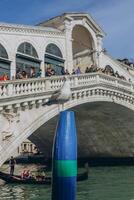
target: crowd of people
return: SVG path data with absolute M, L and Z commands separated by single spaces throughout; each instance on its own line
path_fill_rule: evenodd
M 116 60 L 122 63 L 123 63 L 128 66 L 127 70 L 129 70 L 129 68 L 134 69 L 134 60 L 133 59 L 129 60 L 128 58 L 123 58 L 125 59 L 118 59 Z
M 87 67 L 84 73 L 92 73 L 96 72 L 103 73 L 107 75 L 113 76 L 119 78 L 123 80 L 127 80 L 124 76 L 119 74 L 118 71 L 114 72 L 114 70 L 109 66 L 110 67 L 106 66 L 105 68 L 100 68 L 96 67 L 93 65 L 90 66 L 92 67 Z M 83 73 L 80 68 L 81 67 L 77 67 L 77 68 L 72 70 L 72 73 L 68 73 L 70 72 L 66 69 L 66 70 L 63 68 L 62 67 L 61 74 L 62 75 L 78 75 Z M 50 76 L 49 77 L 57 74 L 56 73 L 50 66 L 49 68 L 47 68 L 46 72 L 46 76 Z M 130 82 L 130 79 L 129 80 Z
M 102 73 L 119 78 L 123 80 L 127 80 L 124 76 L 119 74 L 118 71 L 114 71 L 109 65 L 104 68 L 100 68 L 93 65 L 90 65 L 92 66 L 86 68 L 84 73 L 92 73 L 97 72 Z M 80 68 L 79 66 L 75 69 L 73 69 L 71 73 L 67 70 L 69 69 L 64 69 L 64 67 L 63 67 L 60 69 L 62 70 L 57 73 L 52 67 L 47 67 L 46 72 L 45 70 L 45 75 L 46 77 L 50 77 L 56 75 L 78 75 L 83 73 Z M 37 72 L 34 67 L 31 67 L 29 71 L 29 73 L 24 70 L 22 71 L 19 69 L 17 69 L 16 76 L 14 79 L 21 79 L 34 78 L 38 78 L 42 76 L 42 71 L 40 68 Z M 7 74 L 5 73 L 1 76 L 0 77 L 0 81 L 5 81 L 9 80 L 9 78 Z M 129 80 L 130 82 L 130 79 Z
M 34 67 L 32 67 L 31 66 L 30 71 L 29 73 L 24 70 L 22 72 L 19 68 L 16 73 L 16 77 L 14 78 L 18 79 L 22 79 L 33 78 L 37 78 L 41 77 L 42 71 L 40 68 L 38 72 L 37 73 Z
M 96 72 L 103 73 L 107 75 L 113 76 L 119 78 L 123 80 L 127 80 L 124 76 L 119 74 L 118 71 L 114 72 L 114 71 L 109 65 L 104 68 L 102 68 L 94 67 L 92 64 L 90 68 L 87 67 L 85 71 L 85 73 L 91 73 Z
M 79 67 L 75 70 L 73 69 L 71 74 L 68 70 L 69 69 L 64 69 L 64 66 L 61 70 L 60 75 L 69 75 L 73 74 L 71 75 L 77 74 L 75 75 L 82 74 L 80 67 Z M 49 77 L 55 75 L 59 75 L 57 74 L 56 74 L 55 70 L 53 68 L 49 67 L 46 69 L 45 75 Z

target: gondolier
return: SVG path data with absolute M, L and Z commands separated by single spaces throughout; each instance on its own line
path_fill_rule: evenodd
M 9 162 L 10 170 L 10 174 L 12 177 L 14 173 L 14 169 L 15 167 L 16 161 L 13 157 L 12 155 Z

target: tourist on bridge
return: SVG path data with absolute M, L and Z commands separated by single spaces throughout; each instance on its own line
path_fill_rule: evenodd
M 34 67 L 31 67 L 30 72 L 30 78 L 36 78 L 36 74 L 35 69 Z
M 86 67 L 85 73 L 89 73 L 90 71 L 89 72 L 89 67 Z
M 75 75 L 76 74 L 74 68 L 72 71 L 72 75 Z
M 77 67 L 76 71 L 74 72 L 78 75 L 79 74 L 82 74 L 80 67 Z
M 42 69 L 39 69 L 39 70 L 37 74 L 37 78 L 40 78 L 42 74 Z
M 12 177 L 14 173 L 14 169 L 15 167 L 16 161 L 13 157 L 12 155 L 9 162 L 10 170 L 10 174 Z
M 62 67 L 61 71 L 61 75 L 66 75 L 66 73 L 64 67 Z
M 65 71 L 65 75 L 70 75 L 69 71 L 66 69 Z

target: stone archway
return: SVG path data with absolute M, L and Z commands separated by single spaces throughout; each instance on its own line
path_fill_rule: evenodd
M 134 112 L 124 106 L 116 104 L 112 102 L 95 101 L 93 102 L 87 102 L 83 104 L 78 105 L 71 108 L 75 113 L 76 117 L 77 130 L 78 136 L 78 157 L 81 158 L 88 157 L 86 158 L 93 157 L 129 157 L 134 156 L 134 148 L 133 141 L 134 137 L 133 132 L 134 125 L 133 120 Z M 47 156 L 45 157 L 51 158 L 52 150 L 52 146 L 55 129 L 57 122 L 57 114 L 56 116 L 41 126 L 30 136 L 30 140 L 37 145 L 40 149 Z
M 93 63 L 94 64 L 93 50 L 94 48 L 94 42 L 92 37 L 88 30 L 83 26 L 81 25 L 75 25 L 72 31 L 72 37 L 73 41 L 72 41 L 73 59 L 73 64 L 75 68 L 80 67 L 82 72 L 85 72 L 86 67 L 90 67 Z

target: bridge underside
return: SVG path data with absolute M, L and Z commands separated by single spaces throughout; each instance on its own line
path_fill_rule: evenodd
M 133 157 L 134 155 L 134 112 L 124 107 L 117 104 L 105 102 L 98 102 L 94 103 L 89 103 L 78 106 L 70 110 L 75 110 L 77 127 L 78 137 L 78 158 L 85 157 L 94 157 L 98 156 L 103 157 Z M 35 132 L 30 136 L 30 140 L 34 142 L 38 146 L 41 151 L 45 153 L 46 157 L 50 158 L 52 150 L 52 143 L 54 135 L 56 125 L 57 121 L 57 117 L 55 117 L 42 126 Z

